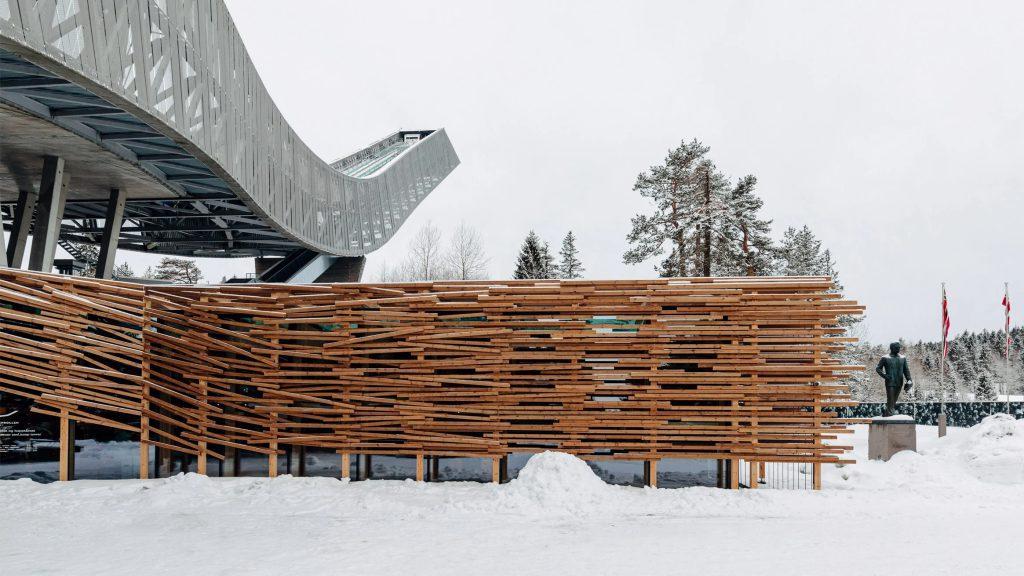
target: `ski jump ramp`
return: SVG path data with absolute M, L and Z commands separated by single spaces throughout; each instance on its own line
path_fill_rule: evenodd
M 259 257 L 283 256 L 303 249 L 332 257 L 361 257 L 388 241 L 415 208 L 460 162 L 444 129 L 399 131 L 332 164 L 321 160 L 291 128 L 268 93 L 222 0 L 0 0 L 0 199 L 5 227 L 12 232 L 5 256 L 9 265 L 20 266 L 27 231 L 51 246 L 73 242 L 101 244 L 101 255 L 117 248 L 186 256 Z M 47 255 L 34 249 L 30 267 L 46 271 Z

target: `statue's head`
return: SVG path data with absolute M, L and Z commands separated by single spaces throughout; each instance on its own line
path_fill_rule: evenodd
M 899 354 L 901 350 L 901 344 L 898 342 L 894 342 L 890 344 L 890 354 L 894 356 L 899 355 Z

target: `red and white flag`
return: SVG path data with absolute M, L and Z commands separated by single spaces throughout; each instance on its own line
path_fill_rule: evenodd
M 1004 307 L 1005 315 L 1005 327 L 1006 343 L 1005 350 L 1006 358 L 1009 359 L 1010 345 L 1011 340 L 1010 335 L 1010 318 L 1011 306 L 1008 293 L 1008 288 L 1006 288 L 1002 302 L 1002 306 Z
M 948 335 L 950 327 L 950 319 L 948 311 L 948 304 L 945 286 L 943 283 L 942 290 L 942 329 L 943 345 L 942 358 L 945 359 L 948 353 Z

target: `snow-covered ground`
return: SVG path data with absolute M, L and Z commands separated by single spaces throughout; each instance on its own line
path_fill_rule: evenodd
M 951 429 L 949 437 L 938 441 L 934 427 L 919 427 L 919 454 L 901 453 L 887 463 L 866 462 L 866 429 L 858 427 L 852 439 L 859 464 L 826 469 L 823 491 L 634 488 L 604 484 L 584 462 L 563 454 L 547 453 L 534 457 L 512 482 L 502 486 L 465 482 L 431 484 L 408 481 L 344 482 L 329 478 L 215 479 L 192 475 L 147 481 L 82 481 L 42 485 L 26 479 L 0 483 L 0 574 L 353 574 L 590 574 L 873 574 L 982 575 L 1022 573 L 1019 544 L 1024 526 L 1024 423 L 995 415 L 973 429 Z

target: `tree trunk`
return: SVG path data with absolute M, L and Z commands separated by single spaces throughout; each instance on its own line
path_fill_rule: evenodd
M 710 172 L 706 170 L 705 175 L 705 216 L 703 225 L 702 258 L 702 275 L 706 277 L 711 277 L 711 257 L 712 253 L 711 242 L 711 223 L 710 219 L 711 211 L 711 185 L 710 181 L 711 177 Z
M 753 265 L 750 258 L 749 237 L 747 226 L 744 224 L 742 227 L 743 236 L 742 249 L 744 256 L 744 262 L 746 266 L 746 276 L 755 276 Z
M 681 276 L 686 276 L 685 238 L 682 227 L 679 222 L 679 218 L 677 210 L 677 202 L 674 198 L 672 201 L 672 221 L 675 228 L 674 240 L 676 245 L 677 259 L 677 264 L 676 275 Z M 677 182 L 673 180 L 673 197 L 677 189 Z

